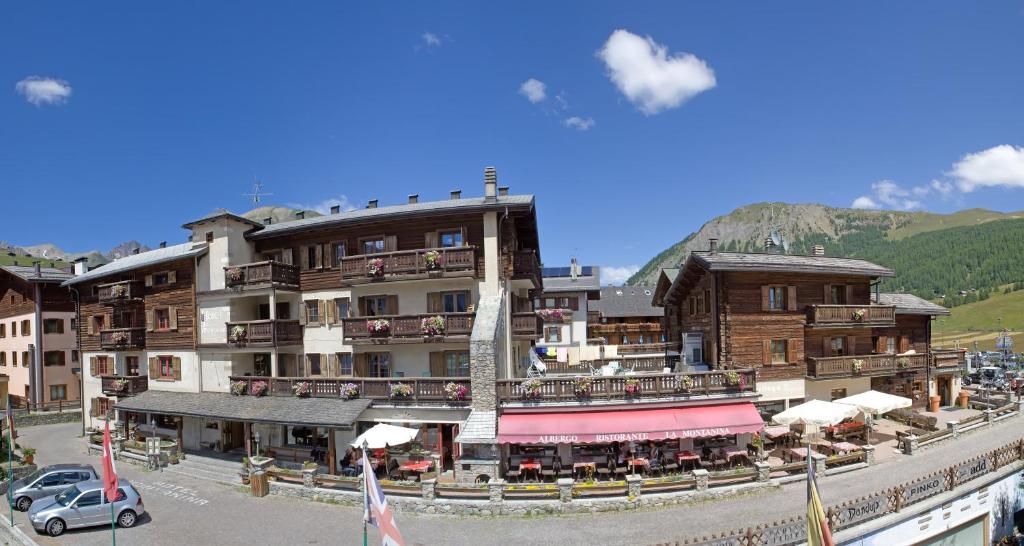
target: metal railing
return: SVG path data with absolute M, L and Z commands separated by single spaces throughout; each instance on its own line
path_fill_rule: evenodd
M 496 387 L 499 403 L 541 401 L 554 401 L 561 402 L 593 400 L 618 400 L 738 393 L 751 393 L 756 391 L 756 371 L 752 369 L 739 370 L 666 374 L 602 376 L 585 376 L 589 383 L 588 391 L 584 395 L 579 394 L 580 379 L 575 377 L 552 377 L 536 378 L 535 388 L 531 389 L 529 384 L 535 379 L 497 380 Z M 635 393 L 627 393 L 627 385 L 636 385 Z

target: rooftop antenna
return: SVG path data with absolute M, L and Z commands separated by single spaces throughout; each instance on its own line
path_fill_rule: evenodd
M 254 208 L 258 208 L 262 197 L 274 195 L 271 193 L 263 192 L 263 184 L 257 180 L 255 180 L 252 192 L 242 194 L 243 196 L 251 198 L 254 204 Z
M 787 253 L 789 249 L 789 242 L 784 234 L 782 225 L 778 221 L 775 214 L 775 203 L 770 203 L 768 225 L 769 236 L 776 247 L 780 247 Z

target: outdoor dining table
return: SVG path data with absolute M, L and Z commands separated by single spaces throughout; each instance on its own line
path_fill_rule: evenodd
M 635 469 L 638 465 L 643 468 L 647 468 L 649 464 L 648 459 L 639 457 L 628 460 L 628 465 L 630 468 L 631 473 L 635 473 Z
M 407 461 L 399 466 L 399 471 L 403 473 L 412 472 L 419 474 L 428 471 L 432 465 L 432 461 L 426 460 L 421 461 Z
M 541 464 L 538 460 L 534 459 L 525 459 L 520 462 L 519 467 L 522 472 L 531 471 L 534 473 L 535 477 L 539 478 L 539 473 L 541 469 Z
M 831 450 L 836 454 L 849 453 L 860 449 L 860 447 L 854 444 L 847 442 L 835 442 L 831 444 Z
M 685 468 L 688 467 L 691 469 L 699 463 L 700 457 L 699 455 L 690 451 L 682 451 L 677 454 L 677 462 Z
M 793 462 L 796 460 L 802 461 L 806 459 L 807 451 L 806 453 L 806 448 L 791 448 L 783 452 L 788 456 L 789 462 Z
M 582 470 L 592 476 L 596 471 L 597 466 L 595 462 L 592 461 L 588 462 L 573 462 L 573 468 L 574 474 L 578 474 Z
M 745 449 L 734 448 L 725 450 L 724 454 L 727 461 L 732 462 L 734 458 L 747 458 L 748 454 Z

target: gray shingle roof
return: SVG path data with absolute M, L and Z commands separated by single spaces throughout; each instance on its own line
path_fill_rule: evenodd
M 209 221 L 224 217 L 232 219 L 241 222 L 249 224 L 256 227 L 262 227 L 263 224 L 234 213 L 225 209 L 218 209 L 196 220 L 183 224 L 183 228 L 188 229 L 197 224 L 207 221 Z
M 464 424 L 460 427 L 460 431 L 456 441 L 462 443 L 496 443 L 497 415 L 496 411 L 489 411 L 473 410 Z
M 34 267 L 30 266 L 5 265 L 0 267 L 1 269 L 26 281 L 35 282 L 50 282 L 54 283 L 63 281 L 72 278 L 73 274 L 55 268 L 41 267 L 40 270 L 41 277 L 36 277 Z
M 881 305 L 895 305 L 897 314 L 936 315 L 950 315 L 949 309 L 937 304 L 928 301 L 911 294 L 895 293 L 880 293 L 877 302 Z M 872 301 L 876 301 L 875 294 L 871 294 Z
M 283 396 L 237 396 L 225 393 L 186 393 L 149 390 L 118 402 L 114 408 L 121 410 L 158 413 L 206 418 L 293 425 L 351 428 L 358 417 L 371 403 L 370 399 L 313 398 L 302 398 Z
M 640 285 L 636 286 L 625 286 L 619 287 L 611 286 L 601 288 L 600 299 L 589 303 L 589 309 L 599 311 L 602 316 L 611 318 L 620 317 L 661 317 L 664 313 L 663 308 L 652 305 L 652 298 L 654 291 L 653 287 Z
M 206 244 L 186 243 L 160 248 L 121 258 L 81 275 L 72 278 L 64 282 L 61 286 L 67 286 L 97 279 L 131 270 L 204 254 L 207 250 Z
M 503 210 L 507 207 L 512 208 L 533 208 L 535 198 L 531 195 L 513 195 L 511 196 L 497 196 L 493 202 L 486 201 L 484 197 L 456 199 L 360 209 L 333 214 L 272 224 L 248 235 L 252 239 L 261 239 L 298 231 L 330 227 L 385 217 L 389 219 L 396 217 L 420 215 L 427 213 L 436 214 L 469 212 L 491 210 Z
M 852 275 L 876 277 L 892 277 L 896 274 L 889 269 L 865 260 L 834 257 L 760 253 L 717 252 L 713 254 L 706 251 L 693 251 L 690 258 L 711 271 L 768 271 L 814 273 L 839 273 Z

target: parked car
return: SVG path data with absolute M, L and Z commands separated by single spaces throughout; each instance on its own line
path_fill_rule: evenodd
M 55 536 L 62 534 L 64 530 L 102 525 L 110 525 L 112 514 L 119 526 L 128 528 L 134 526 L 145 512 L 144 506 L 140 493 L 126 480 L 122 478 L 119 482 L 118 496 L 113 505 L 113 511 L 103 494 L 103 482 L 99 480 L 82 482 L 67 488 L 55 496 L 37 500 L 30 509 L 28 515 L 33 527 L 37 532 Z
M 35 501 L 41 498 L 53 496 L 70 486 L 84 481 L 95 480 L 99 478 L 93 466 L 81 464 L 58 464 L 40 468 L 28 476 L 14 481 L 11 485 L 11 494 L 9 498 L 13 506 L 20 511 L 27 511 Z

